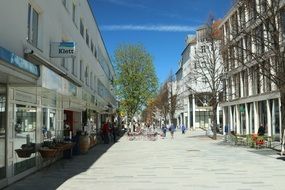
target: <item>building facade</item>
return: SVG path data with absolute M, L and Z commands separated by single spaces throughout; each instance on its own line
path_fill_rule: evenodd
M 271 30 L 267 27 L 271 24 L 264 19 L 271 9 L 277 12 L 277 16 L 273 18 L 279 29 L 283 27 L 282 19 L 284 14 L 281 7 L 284 7 L 284 1 L 280 1 L 280 3 L 275 5 L 271 4 L 279 1 L 265 1 L 253 0 L 248 4 L 244 4 L 244 1 L 238 1 L 231 9 L 225 17 L 220 26 L 223 32 L 223 61 L 225 66 L 226 78 L 224 82 L 225 87 L 224 101 L 221 105 L 223 110 L 223 125 L 228 127 L 229 131 L 233 131 L 238 134 L 248 134 L 257 133 L 258 129 L 261 125 L 265 127 L 266 132 L 265 134 L 272 137 L 273 141 L 280 141 L 281 137 L 281 125 L 282 127 L 280 93 L 271 77 L 266 77 L 265 69 L 274 76 L 274 59 L 269 56 L 264 58 L 264 65 L 269 64 L 265 68 L 256 60 L 269 52 L 269 46 L 266 40 L 270 41 L 268 33 Z M 280 4 L 280 9 L 278 8 Z
M 0 34 L 0 188 L 5 186 L 33 172 L 47 164 L 38 153 L 34 153 L 28 158 L 19 158 L 15 151 L 28 141 L 39 144 L 46 140 L 58 139 L 63 140 L 66 135 L 64 132 L 67 128 L 72 136 L 79 130 L 85 130 L 89 133 L 95 132 L 104 120 L 112 115 L 117 107 L 117 103 L 113 91 L 114 70 L 91 8 L 89 1 L 46 0 L 5 0 L 0 2 L 0 23 L 1 27 Z
M 176 74 L 178 89 L 177 93 L 178 97 L 179 105 L 177 110 L 176 115 L 179 125 L 184 125 L 188 127 L 192 127 L 194 129 L 198 127 L 208 129 L 211 124 L 212 111 L 211 100 L 211 90 L 209 86 L 209 74 L 207 70 L 203 75 L 198 71 L 202 69 L 198 67 L 198 63 L 205 62 L 205 64 L 210 64 L 211 61 L 206 59 L 205 60 L 199 60 L 202 56 L 204 58 L 211 54 L 211 50 L 208 47 L 210 46 L 207 40 L 206 35 L 207 26 L 202 26 L 196 30 L 196 34 L 193 36 L 188 36 L 186 40 L 186 46 L 182 53 L 181 58 L 179 69 Z M 217 122 L 220 123 L 219 111 L 217 114 L 218 116 Z

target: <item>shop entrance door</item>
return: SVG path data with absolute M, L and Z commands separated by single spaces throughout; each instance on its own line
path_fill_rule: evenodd
M 0 84 L 0 180 L 6 177 L 6 138 L 6 112 L 6 86 L 4 86 Z

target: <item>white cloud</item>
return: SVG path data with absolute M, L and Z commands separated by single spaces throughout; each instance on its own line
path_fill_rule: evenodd
M 132 3 L 128 1 L 124 0 L 96 0 L 99 1 L 105 2 L 117 5 L 126 7 L 141 8 L 146 8 L 143 4 L 137 3 Z
M 101 28 L 101 30 L 108 31 L 149 31 L 166 32 L 193 32 L 195 31 L 197 27 L 196 26 L 180 25 L 103 25 Z

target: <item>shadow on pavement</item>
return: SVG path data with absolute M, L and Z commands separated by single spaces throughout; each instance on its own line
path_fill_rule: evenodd
M 285 157 L 280 157 L 276 158 L 276 159 L 285 161 Z
M 204 135 L 197 135 L 193 136 L 189 136 L 186 138 L 210 138 L 208 136 Z
M 26 177 L 15 183 L 8 186 L 4 189 L 8 190 L 13 189 L 22 189 L 37 190 L 56 189 L 60 187 L 64 182 L 73 177 L 81 173 L 85 172 L 105 153 L 106 153 L 108 149 L 112 147 L 116 143 L 112 143 L 108 144 L 99 144 L 94 147 L 90 149 L 88 153 L 82 155 L 74 156 L 70 159 L 63 159 L 59 160 L 52 164 Z M 119 139 L 117 142 L 121 141 Z
M 251 151 L 251 149 L 247 151 L 260 155 L 267 156 L 275 155 L 274 156 L 278 153 L 277 152 L 276 150 L 265 148 L 261 148 L 263 149 L 253 149 Z

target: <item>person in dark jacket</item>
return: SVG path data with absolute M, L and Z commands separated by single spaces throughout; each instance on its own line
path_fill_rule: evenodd
M 258 130 L 258 136 L 263 136 L 265 133 L 265 127 L 262 125 L 261 124 Z
M 104 123 L 101 130 L 102 130 L 102 135 L 104 143 L 107 144 L 109 143 L 109 132 L 110 134 L 109 122 L 108 121 Z

